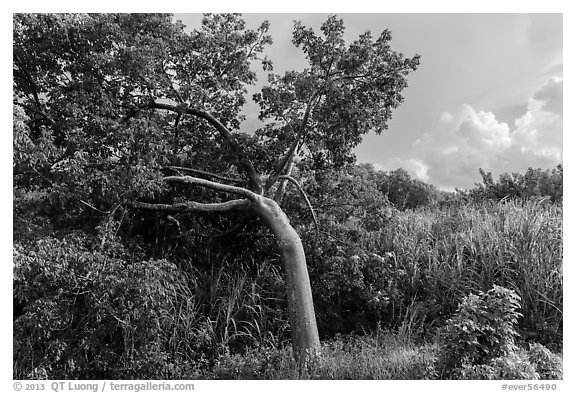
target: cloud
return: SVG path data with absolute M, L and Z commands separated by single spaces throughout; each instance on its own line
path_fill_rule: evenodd
M 465 104 L 452 113 L 443 112 L 434 126 L 413 144 L 413 155 L 407 159 L 393 158 L 383 166 L 390 169 L 401 166 L 418 178 L 432 183 L 443 189 L 468 188 L 480 181 L 478 173 L 479 168 L 498 174 L 505 172 L 523 172 L 529 167 L 550 168 L 562 162 L 562 103 L 563 89 L 562 78 L 553 78 L 534 94 L 527 104 L 525 113 L 514 121 L 512 125 L 499 121 L 493 113 L 479 110 Z
M 543 108 L 545 111 L 562 115 L 563 113 L 563 83 L 562 78 L 554 77 L 545 85 L 534 95 L 534 99 L 543 102 Z

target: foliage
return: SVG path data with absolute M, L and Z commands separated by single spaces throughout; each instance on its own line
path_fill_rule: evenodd
M 528 168 L 525 174 L 513 173 L 502 173 L 497 181 L 493 180 L 493 175 L 480 169 L 480 173 L 482 177 L 483 184 L 476 184 L 476 187 L 469 192 L 475 199 L 493 199 L 500 200 L 506 198 L 515 198 L 546 197 L 552 202 L 561 202 L 563 197 L 563 165 L 559 164 L 555 169 L 540 169 Z
M 547 348 L 541 344 L 537 343 L 531 343 L 528 352 L 528 357 L 531 364 L 533 364 L 541 379 L 552 380 L 563 378 L 563 369 L 562 358 L 552 352 Z
M 385 172 L 379 172 L 376 182 L 381 193 L 385 194 L 389 201 L 399 210 L 412 209 L 431 205 L 438 201 L 440 197 L 440 192 L 433 186 L 422 181 L 411 178 L 409 174 L 404 169 L 400 168 L 396 170 Z
M 520 297 L 513 291 L 494 285 L 493 289 L 486 293 L 472 294 L 466 297 L 459 306 L 456 314 L 447 323 L 446 327 L 442 333 L 442 345 L 439 360 L 439 368 L 443 376 L 452 376 L 461 369 L 467 366 L 485 365 L 500 357 L 503 366 L 507 366 L 505 357 L 511 355 L 518 349 L 515 343 L 515 339 L 518 335 L 516 325 L 520 315 L 517 311 L 520 305 Z
M 218 360 L 212 372 L 205 374 L 202 378 L 215 379 L 313 379 L 336 380 L 351 379 L 355 380 L 378 379 L 437 379 L 441 377 L 436 369 L 439 356 L 442 352 L 442 346 L 437 344 L 422 344 L 402 335 L 377 329 L 369 335 L 339 336 L 323 342 L 320 350 L 301 374 L 291 356 L 289 347 L 278 349 L 268 347 L 248 350 L 238 354 L 224 353 Z M 529 352 L 521 349 L 492 359 L 485 364 L 465 364 L 453 373 L 452 378 L 471 380 L 503 380 L 562 379 L 561 359 L 542 345 L 531 345 Z M 555 370 L 546 374 L 543 370 Z
M 188 333 L 183 330 L 185 322 L 198 318 L 194 305 L 195 294 L 189 290 L 186 279 L 173 264 L 163 260 L 135 261 L 116 243 L 103 250 L 86 236 L 73 234 L 63 238 L 44 238 L 26 247 L 16 244 L 14 251 L 14 296 L 15 300 L 14 347 L 15 378 L 28 379 L 44 375 L 59 379 L 94 378 L 168 378 L 176 376 L 182 367 L 192 365 L 191 350 L 200 342 L 196 336 L 190 343 L 184 343 L 179 338 Z
M 400 211 L 381 205 L 385 212 L 377 229 L 367 230 L 362 219 L 354 220 L 354 216 L 375 218 L 378 204 L 362 205 L 363 194 L 350 187 L 348 200 L 342 195 L 343 207 L 318 211 L 322 231 L 318 240 L 310 227 L 300 226 L 308 255 L 319 325 L 323 335 L 330 337 L 337 333 L 348 333 L 374 329 L 378 323 L 387 328 L 410 326 L 414 334 L 430 335 L 455 312 L 461 299 L 468 294 L 488 290 L 495 284 L 513 289 L 521 296 L 520 332 L 523 338 L 541 342 L 556 350 L 561 347 L 563 319 L 562 244 L 562 206 L 533 201 L 498 203 L 486 202 L 447 206 L 438 205 L 424 209 Z M 327 189 L 338 205 L 340 199 L 339 188 Z M 313 201 L 315 191 L 309 189 Z
M 488 364 L 473 365 L 465 364 L 459 372 L 458 379 L 475 380 L 539 380 L 540 376 L 525 354 L 520 354 L 516 352 L 511 352 L 513 353 L 490 360 Z
M 344 37 L 345 27 L 342 19 L 331 15 L 321 26 L 322 35 L 317 35 L 312 28 L 307 28 L 299 22 L 295 23 L 292 41 L 296 47 L 301 48 L 310 64 L 304 71 L 289 71 L 282 75 L 269 74 L 268 85 L 253 97 L 260 107 L 260 119 L 271 121 L 258 132 L 272 156 L 283 154 L 285 144 L 296 141 L 298 151 L 306 161 L 302 164 L 316 169 L 321 168 L 341 167 L 356 161 L 352 151 L 360 142 L 363 135 L 371 131 L 379 133 L 386 129 L 393 110 L 403 101 L 402 92 L 407 86 L 407 76 L 418 68 L 419 56 L 405 58 L 403 54 L 392 50 L 390 45 L 391 33 L 385 29 L 376 40 L 368 30 L 347 46 Z
M 233 129 L 239 127 L 246 84 L 254 83 L 256 73 L 250 69 L 250 61 L 256 60 L 270 39 L 266 34 L 266 22 L 256 30 L 245 29 L 245 22 L 237 15 L 206 15 L 201 29 L 186 34 L 182 25 L 173 21 L 171 15 L 143 14 L 15 14 L 13 36 L 14 62 L 14 105 L 24 110 L 15 123 L 15 153 L 14 180 L 19 192 L 48 194 L 37 209 L 60 227 L 91 229 L 101 217 L 85 206 L 91 206 L 101 211 L 108 211 L 121 202 L 143 198 L 158 198 L 165 190 L 161 169 L 167 165 L 200 166 L 207 170 L 230 172 L 233 167 L 223 157 L 233 155 L 228 148 L 219 146 L 207 124 L 191 116 L 181 117 L 177 113 L 143 110 L 153 100 L 162 100 L 209 110 L 223 124 Z M 250 142 L 251 138 L 238 136 L 241 141 Z
M 562 361 L 560 357 L 552 352 L 547 348 L 540 344 L 531 344 L 528 351 L 521 350 L 490 360 L 488 364 L 472 365 L 467 364 L 460 370 L 458 376 L 460 379 L 493 380 L 537 380 L 541 379 L 546 380 L 553 380 L 562 379 Z

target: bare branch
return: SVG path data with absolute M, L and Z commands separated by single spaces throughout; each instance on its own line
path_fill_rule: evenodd
M 206 212 L 226 212 L 236 210 L 244 210 L 248 209 L 250 205 L 250 201 L 245 199 L 239 199 L 218 203 L 201 203 L 193 201 L 184 202 L 172 204 L 160 204 L 140 202 L 125 202 L 125 205 L 135 208 L 147 210 L 169 212 L 199 212 L 197 211 Z
M 287 180 L 291 182 L 296 186 L 303 197 L 311 213 L 311 215 L 315 225 L 317 234 L 318 235 L 320 231 L 319 226 L 319 224 L 315 213 L 311 203 L 306 193 L 303 189 L 299 182 L 294 178 L 291 176 L 286 175 L 282 175 L 278 178 Z
M 274 200 L 279 204 L 281 204 L 285 193 L 286 189 L 287 180 L 283 179 L 281 179 L 274 196 Z M 294 160 L 290 160 L 283 175 L 286 176 L 290 176 L 292 175 L 292 171 L 294 167 Z
M 219 175 L 206 171 L 191 168 L 176 166 L 167 166 L 166 169 L 170 169 L 179 172 L 184 172 L 212 178 L 218 180 L 231 183 L 238 184 L 243 184 L 247 182 L 240 179 L 230 178 Z
M 180 183 L 185 184 L 198 185 L 207 188 L 213 189 L 217 191 L 221 191 L 231 193 L 242 196 L 251 201 L 256 201 L 259 195 L 247 189 L 235 186 L 218 183 L 204 179 L 194 177 L 190 176 L 168 176 L 163 178 L 165 182 L 172 183 Z
M 108 215 L 112 213 L 113 211 L 114 210 L 104 211 L 103 211 L 99 209 L 94 206 L 83 200 L 80 200 L 80 202 L 88 207 L 93 210 L 98 212 L 102 214 Z

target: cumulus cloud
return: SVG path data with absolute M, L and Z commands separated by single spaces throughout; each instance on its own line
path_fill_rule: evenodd
M 537 92 L 533 96 L 528 102 L 525 113 L 510 125 L 497 119 L 493 113 L 475 109 L 469 105 L 463 105 L 452 113 L 441 113 L 436 124 L 418 140 L 414 144 L 414 156 L 408 159 L 393 159 L 384 166 L 389 168 L 401 166 L 420 179 L 425 180 L 445 189 L 473 187 L 474 183 L 479 181 L 478 168 L 498 174 L 505 172 L 524 172 L 529 166 L 544 168 L 553 167 L 562 161 L 562 78 L 553 78 Z

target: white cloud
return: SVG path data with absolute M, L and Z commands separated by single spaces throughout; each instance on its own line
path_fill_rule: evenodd
M 525 114 L 515 120 L 512 126 L 498 120 L 493 113 L 478 110 L 468 105 L 463 105 L 453 113 L 443 112 L 433 127 L 414 143 L 414 155 L 407 159 L 392 158 L 384 167 L 391 169 L 399 166 L 403 167 L 416 177 L 430 182 L 444 189 L 461 188 L 469 188 L 479 181 L 478 168 L 498 174 L 505 172 L 523 172 L 529 167 L 550 168 L 562 162 L 562 78 L 553 78 L 532 96 L 528 103 Z

